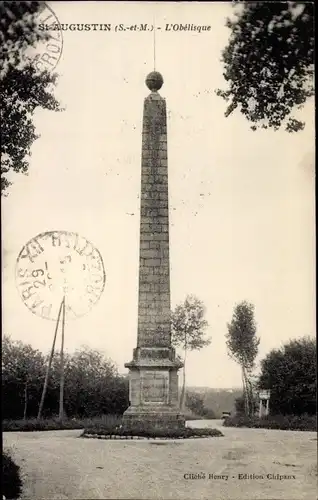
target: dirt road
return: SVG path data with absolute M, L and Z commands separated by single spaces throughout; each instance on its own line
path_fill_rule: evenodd
M 22 470 L 24 483 L 23 500 L 51 499 L 184 499 L 253 500 L 259 499 L 292 500 L 313 500 L 317 498 L 316 486 L 317 480 L 316 433 L 250 429 L 222 428 L 220 421 L 202 421 L 191 424 L 195 426 L 221 427 L 224 437 L 217 438 L 167 441 L 129 440 L 103 440 L 79 438 L 81 431 L 57 431 L 26 433 L 4 433 L 4 447 L 9 449 Z

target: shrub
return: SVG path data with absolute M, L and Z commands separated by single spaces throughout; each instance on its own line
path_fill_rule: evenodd
M 14 462 L 8 453 L 9 452 L 3 452 L 2 457 L 2 491 L 7 500 L 14 499 L 18 498 L 21 494 L 22 488 L 22 482 L 20 476 L 20 468 Z
M 227 427 L 242 427 L 257 428 L 274 429 L 287 430 L 310 431 L 316 432 L 317 428 L 317 423 L 316 416 L 305 414 L 300 416 L 294 415 L 270 415 L 265 417 L 259 418 L 255 416 L 253 417 L 248 417 L 241 415 L 237 415 L 225 418 L 223 425 Z

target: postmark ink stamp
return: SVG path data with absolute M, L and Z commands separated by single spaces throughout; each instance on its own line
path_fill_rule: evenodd
M 40 7 L 34 18 L 35 26 L 36 31 L 43 36 L 37 42 L 35 46 L 28 49 L 25 55 L 26 59 L 30 61 L 36 68 L 39 72 L 48 71 L 53 71 L 59 62 L 63 51 L 63 32 L 59 21 L 54 11 L 47 3 L 43 2 Z
M 60 304 L 65 296 L 67 319 L 75 319 L 84 315 L 98 302 L 104 290 L 105 284 L 105 273 L 102 255 L 90 241 L 76 233 L 65 231 L 51 231 L 37 235 L 25 244 L 19 254 L 16 264 L 16 285 L 20 296 L 24 304 L 34 314 L 46 319 L 56 321 Z

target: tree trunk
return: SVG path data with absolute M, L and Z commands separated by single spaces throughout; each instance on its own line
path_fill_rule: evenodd
M 243 389 L 244 407 L 244 412 L 247 417 L 248 414 L 248 398 L 246 381 L 245 374 L 245 370 L 243 366 L 242 367 L 242 381 Z
M 253 391 L 253 390 L 251 382 L 248 374 L 246 375 L 247 379 L 247 381 L 249 400 L 249 415 L 252 416 L 253 416 L 254 410 Z
M 183 370 L 183 381 L 181 394 L 180 401 L 180 409 L 183 413 L 185 410 L 185 397 L 186 379 L 186 374 L 185 370 L 186 366 L 186 355 L 187 351 L 185 348 L 185 351 L 183 363 L 184 363 Z
M 25 382 L 24 393 L 24 405 L 23 420 L 26 420 L 27 411 L 28 397 L 28 381 Z
M 251 385 L 246 368 L 244 368 L 244 374 L 246 393 L 246 400 L 247 414 L 248 416 L 252 416 L 253 414 L 253 395 Z

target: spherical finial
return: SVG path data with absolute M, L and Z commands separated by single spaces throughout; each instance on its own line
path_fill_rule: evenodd
M 163 79 L 162 75 L 158 72 L 157 71 L 153 71 L 147 76 L 146 80 L 146 84 L 149 89 L 153 92 L 155 92 L 159 90 L 162 87 L 163 83 Z

